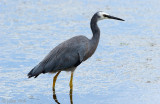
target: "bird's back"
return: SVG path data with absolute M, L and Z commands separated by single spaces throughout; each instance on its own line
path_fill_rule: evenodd
M 77 67 L 82 61 L 86 60 L 85 57 L 86 53 L 87 55 L 89 43 L 89 39 L 84 36 L 77 36 L 63 42 L 56 47 L 52 50 L 50 52 L 43 60 L 28 73 L 28 77 L 33 77 L 33 76 L 37 77 L 38 75 L 42 73 L 53 72 L 62 71 L 62 70 L 66 71 L 71 68 Z

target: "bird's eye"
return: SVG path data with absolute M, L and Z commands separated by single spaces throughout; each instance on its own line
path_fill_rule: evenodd
M 105 17 L 107 17 L 107 15 L 105 14 L 102 15 Z

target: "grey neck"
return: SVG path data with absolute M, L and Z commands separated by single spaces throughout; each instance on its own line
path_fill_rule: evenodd
M 93 34 L 92 38 L 89 43 L 89 47 L 88 51 L 86 55 L 86 59 L 92 56 L 96 49 L 98 45 L 100 36 L 100 31 L 98 26 L 97 23 L 98 21 L 96 13 L 92 18 L 90 24 L 91 29 Z
M 98 20 L 96 15 L 94 15 L 91 20 L 90 24 L 93 35 L 93 36 L 91 40 L 93 42 L 97 44 L 97 46 L 99 41 L 100 35 L 100 30 L 97 24 Z

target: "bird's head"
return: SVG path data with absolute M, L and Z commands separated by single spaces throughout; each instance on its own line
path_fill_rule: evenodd
M 110 15 L 102 11 L 100 11 L 95 14 L 96 15 L 98 20 L 109 19 L 113 19 L 117 20 L 124 21 L 123 19 L 116 17 Z

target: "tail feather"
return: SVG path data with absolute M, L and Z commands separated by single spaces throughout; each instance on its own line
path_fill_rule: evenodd
M 28 78 L 34 77 L 35 79 L 39 74 L 44 73 L 44 69 L 43 69 L 42 65 L 38 65 L 34 67 L 28 74 Z
M 34 67 L 28 74 L 28 78 L 34 77 L 33 76 L 32 71 L 33 73 Z

